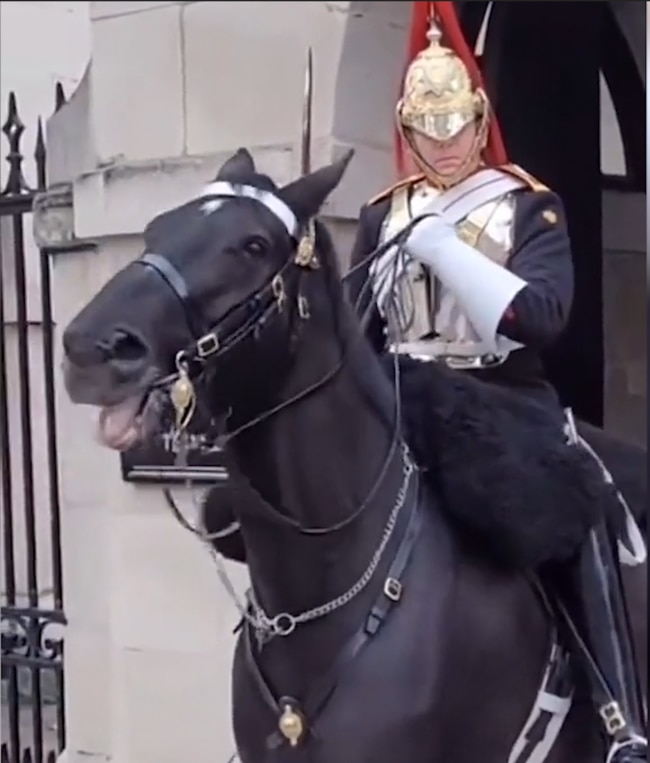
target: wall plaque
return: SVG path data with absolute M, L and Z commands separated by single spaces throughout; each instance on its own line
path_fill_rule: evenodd
M 213 483 L 227 480 L 227 473 L 223 461 L 223 452 L 220 447 L 210 445 L 210 440 L 215 438 L 202 433 L 215 430 L 197 415 L 191 424 L 189 430 L 190 448 L 187 459 L 188 464 L 185 468 L 176 464 L 177 457 L 172 429 L 159 433 L 147 443 L 121 454 L 121 467 L 123 480 L 133 482 L 162 483 L 178 483 L 190 479 L 194 482 L 206 482 Z

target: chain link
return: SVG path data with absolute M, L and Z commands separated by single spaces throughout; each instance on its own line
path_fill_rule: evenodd
M 217 573 L 222 585 L 244 621 L 248 622 L 254 631 L 259 645 L 263 645 L 275 637 L 285 637 L 293 633 L 297 626 L 326 616 L 346 605 L 362 592 L 371 580 L 381 560 L 395 529 L 399 515 L 406 501 L 412 475 L 416 469 L 407 446 L 402 442 L 403 480 L 396 497 L 395 503 L 388 517 L 379 545 L 362 575 L 346 592 L 324 604 L 297 615 L 283 612 L 270 617 L 258 602 L 253 589 L 249 589 L 244 599 L 239 596 L 228 574 L 223 557 L 211 542 L 215 538 L 223 537 L 221 532 L 212 534 L 193 526 L 176 510 L 183 526 L 206 543 L 217 568 Z M 186 461 L 186 449 L 181 441 L 179 445 L 177 461 L 182 463 Z M 188 486 L 194 507 L 198 509 L 198 502 L 190 480 Z
M 386 548 L 394 532 L 400 512 L 406 502 L 411 476 L 416 469 L 406 445 L 402 443 L 403 467 L 403 481 L 397 494 L 395 503 L 386 523 L 381 541 L 363 574 L 346 592 L 327 602 L 297 615 L 282 612 L 270 618 L 257 600 L 252 587 L 246 595 L 250 606 L 244 617 L 254 629 L 259 643 L 263 644 L 277 636 L 288 636 L 300 625 L 326 616 L 346 605 L 362 592 L 371 580 L 382 558 Z

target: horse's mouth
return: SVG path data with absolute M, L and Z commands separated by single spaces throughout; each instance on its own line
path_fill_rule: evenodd
M 97 439 L 103 446 L 119 451 L 126 451 L 147 440 L 160 428 L 165 405 L 165 394 L 161 389 L 152 388 L 144 392 L 132 396 L 117 404 L 100 407 L 97 423 Z
M 133 396 L 118 404 L 100 408 L 97 423 L 97 438 L 102 445 L 120 451 L 128 450 L 143 438 L 142 414 L 146 407 L 146 400 L 149 396 Z
M 62 368 L 66 390 L 71 401 L 77 405 L 89 405 L 99 409 L 95 437 L 103 446 L 120 451 L 125 451 L 148 439 L 161 429 L 168 401 L 165 387 L 158 382 L 163 378 L 158 369 L 153 366 L 126 379 L 106 365 L 84 368 L 77 367 L 64 358 Z

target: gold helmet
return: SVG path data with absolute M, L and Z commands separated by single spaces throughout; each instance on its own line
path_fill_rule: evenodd
M 429 45 L 415 57 L 406 72 L 402 97 L 397 105 L 397 119 L 399 131 L 421 169 L 436 183 L 445 186 L 453 185 L 472 172 L 480 162 L 480 155 L 486 144 L 489 124 L 489 102 L 483 89 L 474 85 L 466 65 L 454 51 L 441 45 L 442 34 L 434 18 L 426 35 Z M 477 134 L 474 146 L 466 160 L 454 175 L 442 177 L 433 171 L 416 149 L 412 133 L 416 132 L 437 141 L 447 141 L 459 134 L 463 128 L 474 121 L 477 125 Z

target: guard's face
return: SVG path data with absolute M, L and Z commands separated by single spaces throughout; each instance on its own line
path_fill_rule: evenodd
M 421 158 L 441 177 L 451 176 L 455 174 L 471 156 L 474 150 L 477 137 L 477 126 L 475 122 L 471 122 L 460 130 L 456 135 L 445 141 L 436 140 L 414 131 L 412 135 L 413 144 Z

